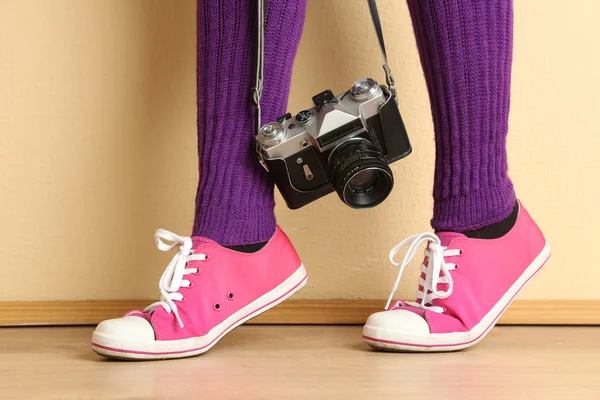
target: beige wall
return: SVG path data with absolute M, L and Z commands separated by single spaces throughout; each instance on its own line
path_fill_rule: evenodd
M 188 235 L 192 217 L 197 172 L 195 125 L 195 0 L 0 0 L 0 301 L 155 298 L 158 278 L 171 255 L 155 251 L 152 234 L 158 226 Z M 516 1 L 515 54 L 509 143 L 511 174 L 519 194 L 546 233 L 554 250 L 549 267 L 521 296 L 530 299 L 600 299 L 597 289 L 600 270 L 594 254 L 600 218 L 597 211 L 600 194 L 599 128 L 600 56 L 598 52 L 600 2 L 579 0 L 575 2 L 530 0 Z M 370 211 L 351 211 L 333 195 L 297 211 L 290 211 L 279 201 L 277 217 L 296 245 L 312 277 L 300 298 L 385 298 L 396 271 L 386 262 L 389 249 L 406 236 L 429 229 L 434 147 L 428 101 L 406 7 L 402 1 L 382 0 L 380 6 L 393 68 L 400 83 L 400 103 L 414 146 L 414 154 L 393 167 L 398 186 L 383 205 Z M 310 1 L 306 27 L 295 68 L 289 110 L 297 110 L 309 104 L 311 94 L 328 87 L 337 92 L 347 88 L 357 78 L 369 74 L 381 80 L 380 58 L 364 2 L 343 0 Z M 401 292 L 412 295 L 416 278 L 417 264 L 408 270 Z

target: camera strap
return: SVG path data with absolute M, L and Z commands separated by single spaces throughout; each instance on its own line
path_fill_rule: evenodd
M 256 50 L 254 70 L 255 80 L 254 85 L 251 89 L 251 95 L 252 103 L 255 109 L 255 136 L 257 136 L 261 126 L 261 115 L 260 100 L 262 95 L 264 84 L 264 45 L 265 15 L 265 0 L 256 0 L 257 6 L 257 23 Z M 370 12 L 377 36 L 384 62 L 383 67 L 386 77 L 386 82 L 394 99 L 396 95 L 396 88 L 395 81 L 388 63 L 383 34 L 377 7 L 376 0 L 367 0 Z M 262 155 L 258 148 L 258 140 L 257 143 L 257 150 L 261 163 L 266 168 Z
M 396 94 L 396 90 L 395 79 L 392 73 L 387 60 L 387 55 L 385 46 L 383 33 L 376 3 L 376 0 L 368 0 L 369 7 L 371 15 L 376 32 L 378 40 L 382 54 L 384 63 L 383 68 L 385 72 L 386 78 L 386 82 L 394 98 Z
M 265 0 L 256 0 L 257 6 L 257 20 L 256 51 L 254 71 L 255 77 L 255 84 L 251 89 L 252 102 L 255 109 L 255 136 L 257 136 L 261 126 L 261 114 L 260 101 L 262 94 L 264 83 L 264 28 L 265 30 L 264 18 Z M 258 147 L 258 140 L 257 143 L 257 152 L 260 154 Z M 264 165 L 262 158 L 260 161 Z

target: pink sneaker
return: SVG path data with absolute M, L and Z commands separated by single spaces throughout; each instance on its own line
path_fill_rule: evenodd
M 410 237 L 391 250 L 390 259 L 400 270 L 384 311 L 370 315 L 363 329 L 363 338 L 371 347 L 395 351 L 417 351 L 424 352 L 460 350 L 476 344 L 490 331 L 502 314 L 528 282 L 539 272 L 550 256 L 550 248 L 543 235 L 526 210 L 519 203 L 520 209 L 515 226 L 503 237 L 496 239 L 471 239 L 459 233 L 442 232 L 437 234 L 427 233 Z M 405 266 L 411 262 L 419 245 L 424 242 L 428 242 L 419 285 L 416 302 L 397 301 L 393 306 L 389 307 Z M 409 247 L 402 263 L 396 263 L 393 258 L 404 245 Z
M 165 252 L 179 246 L 179 250 L 165 271 L 159 283 L 161 301 L 154 303 L 142 311 L 132 311 L 120 318 L 103 321 L 97 327 L 92 336 L 92 349 L 102 356 L 126 359 L 157 359 L 178 358 L 198 355 L 207 351 L 231 330 L 288 298 L 303 287 L 307 280 L 307 274 L 295 250 L 286 235 L 277 227 L 275 234 L 261 250 L 251 254 L 237 252 L 223 247 L 208 239 L 181 237 L 165 230 L 158 230 L 156 234 L 157 247 Z

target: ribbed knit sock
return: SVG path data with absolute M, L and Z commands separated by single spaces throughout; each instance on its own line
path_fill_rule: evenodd
M 512 0 L 407 0 L 429 93 L 435 132 L 436 158 L 433 195 L 434 207 L 432 223 L 433 229 L 460 232 L 476 230 L 506 219 L 513 209 L 516 199 L 512 184 L 507 174 L 506 138 L 508 126 L 513 37 L 513 17 Z
M 253 84 L 253 71 L 256 37 L 256 1 L 223 0 L 217 1 L 199 1 L 197 2 L 198 126 L 198 145 L 200 178 L 196 199 L 195 220 L 192 235 L 210 238 L 225 246 L 241 245 L 268 241 L 275 231 L 273 184 L 257 160 L 252 146 L 254 131 L 254 111 L 250 102 L 250 88 Z M 306 0 L 267 0 L 265 14 L 265 85 L 261 102 L 263 122 L 272 121 L 286 112 L 292 68 L 304 21 Z

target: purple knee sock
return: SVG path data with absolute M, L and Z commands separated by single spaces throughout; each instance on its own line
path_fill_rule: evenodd
M 516 201 L 513 186 L 507 174 L 506 139 L 508 124 L 512 54 L 512 39 L 513 27 L 512 0 L 408 0 L 409 7 L 429 93 L 435 130 L 436 154 L 434 185 L 434 214 L 431 223 L 435 230 L 464 231 L 478 229 L 502 220 L 510 214 Z
M 223 245 L 237 245 L 267 241 L 275 231 L 273 185 L 252 151 L 254 111 L 250 102 L 250 88 L 252 84 L 255 44 L 256 0 L 197 1 L 198 44 L 197 51 L 198 75 L 198 143 L 200 178 L 196 200 L 195 220 L 192 235 L 211 238 Z M 265 14 L 265 86 L 261 102 L 263 122 L 271 121 L 286 112 L 292 68 L 304 21 L 306 0 L 267 0 Z

